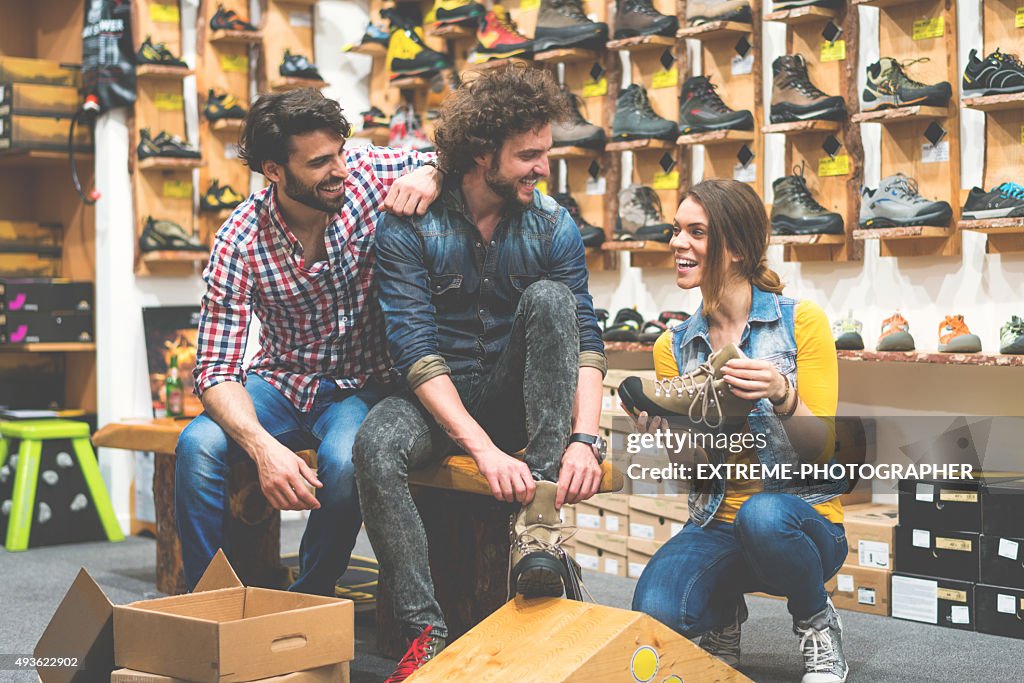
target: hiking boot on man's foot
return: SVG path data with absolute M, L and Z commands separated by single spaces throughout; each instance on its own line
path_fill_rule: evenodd
M 418 636 L 410 641 L 408 650 L 398 664 L 392 675 L 387 678 L 383 683 L 401 683 L 441 652 L 446 645 L 445 638 L 434 634 L 432 626 L 426 626 Z
M 738 666 L 741 654 L 741 626 L 748 616 L 748 612 L 745 603 L 741 601 L 737 608 L 735 619 L 732 623 L 702 635 L 699 641 L 699 647 L 729 666 L 733 668 Z
M 778 123 L 808 120 L 839 120 L 845 116 L 845 102 L 841 96 L 828 96 L 809 81 L 806 61 L 801 54 L 779 56 L 772 65 L 774 75 L 770 119 L 772 123 Z
M 741 23 L 751 23 L 751 10 L 749 0 L 687 0 L 686 7 L 686 21 L 689 26 L 697 26 L 716 21 L 727 21 Z
M 677 124 L 658 115 L 653 109 L 643 87 L 634 83 L 621 91 L 617 99 L 612 128 L 613 140 L 622 141 L 652 138 L 656 139 L 673 140 L 677 137 Z
M 678 18 L 674 15 L 665 15 L 655 10 L 651 0 L 618 0 L 614 24 L 615 28 L 614 39 L 618 40 L 628 38 L 651 35 L 674 37 L 678 28 Z
M 794 621 L 793 632 L 800 637 L 800 648 L 803 655 L 805 672 L 801 683 L 845 683 L 849 670 L 843 650 L 841 618 L 829 598 L 824 610 L 806 620 Z
M 557 486 L 554 482 L 537 481 L 534 499 L 522 508 L 511 520 L 509 577 L 510 591 L 527 598 L 542 597 L 559 597 L 564 594 L 567 568 L 567 557 L 561 545 L 575 534 L 576 528 L 563 523 L 555 506 Z
M 815 200 L 806 184 L 802 166 L 794 169 L 794 175 L 781 177 L 773 181 L 774 201 L 771 214 L 772 233 L 778 235 L 833 234 L 844 234 L 844 221 L 840 214 L 826 210 Z
M 878 61 L 868 66 L 866 86 L 862 93 L 863 111 L 868 112 L 915 105 L 942 107 L 948 106 L 952 93 L 950 83 L 944 81 L 931 85 L 924 84 L 909 78 L 903 68 L 920 61 L 927 61 L 927 57 L 901 63 L 890 57 L 883 57 Z
M 948 315 L 939 325 L 939 340 L 938 351 L 942 353 L 976 353 L 981 351 L 981 342 L 978 336 L 971 333 L 966 324 L 962 315 Z
M 880 228 L 921 225 L 943 227 L 948 225 L 952 216 L 952 209 L 948 202 L 936 200 L 929 200 L 919 195 L 917 181 L 901 173 L 882 179 L 877 190 L 863 187 L 859 221 L 860 228 Z
M 898 351 L 903 352 L 915 350 L 915 342 L 909 331 L 909 324 L 902 315 L 897 312 L 882 322 L 880 337 L 876 345 L 876 351 Z
M 751 112 L 747 110 L 736 111 L 727 106 L 718 94 L 716 85 L 711 83 L 707 76 L 693 76 L 685 82 L 680 96 L 679 131 L 683 135 L 722 130 L 753 130 L 753 118 Z
M 730 359 L 744 357 L 738 346 L 731 344 L 711 354 L 706 361 L 684 375 L 660 380 L 651 380 L 633 376 L 625 379 L 618 387 L 620 400 L 627 411 L 637 417 L 643 411 L 649 415 L 671 418 L 686 417 L 692 422 L 716 428 L 724 423 L 745 420 L 755 402 L 735 396 L 723 377 L 722 368 Z
M 597 49 L 607 43 L 608 25 L 604 23 L 591 21 L 585 13 L 582 0 L 542 0 L 533 40 L 533 49 L 535 53 L 554 49 L 573 47 L 586 47 Z

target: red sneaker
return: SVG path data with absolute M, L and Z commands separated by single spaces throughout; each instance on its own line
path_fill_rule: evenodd
M 494 6 L 481 20 L 477 33 L 477 41 L 475 63 L 482 63 L 492 59 L 507 58 L 515 56 L 529 57 L 533 50 L 533 41 L 522 34 L 504 7 L 499 4 Z
M 446 639 L 432 634 L 432 626 L 427 626 L 416 639 L 411 642 L 409 648 L 390 677 L 383 683 L 401 683 L 418 670 L 444 648 Z

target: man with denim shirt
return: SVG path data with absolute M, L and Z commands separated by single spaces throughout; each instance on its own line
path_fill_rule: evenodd
M 562 595 L 557 507 L 589 498 L 597 491 L 601 477 L 598 430 L 605 356 L 588 283 L 584 246 L 578 229 L 566 210 L 534 188 L 547 174 L 552 122 L 565 117 L 564 103 L 550 74 L 535 68 L 509 67 L 493 70 L 464 85 L 445 102 L 435 135 L 440 167 L 448 173 L 440 196 L 424 217 L 387 217 L 379 226 L 376 244 L 378 284 L 392 362 L 408 384 L 408 391 L 385 399 L 371 411 L 356 438 L 353 454 L 367 532 L 393 593 L 395 611 L 412 645 L 388 683 L 402 681 L 444 647 L 447 630 L 431 581 L 424 528 L 408 489 L 408 472 L 456 452 L 472 456 L 496 499 L 525 505 L 516 520 L 511 571 L 516 590 L 527 595 Z M 524 461 L 508 455 L 526 447 Z

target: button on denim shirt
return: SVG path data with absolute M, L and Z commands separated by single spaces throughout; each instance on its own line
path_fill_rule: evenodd
M 547 279 L 564 283 L 575 296 L 580 344 L 580 365 L 606 370 L 604 348 L 588 285 L 585 252 L 580 232 L 566 210 L 552 199 L 535 190 L 532 203 L 525 211 L 502 217 L 490 241 L 486 243 L 465 208 L 459 176 L 446 181 L 442 194 L 423 217 L 382 216 L 376 231 L 376 269 L 379 297 L 386 321 L 388 349 L 395 368 L 412 389 L 440 374 L 483 375 L 491 371 L 508 342 L 516 309 L 525 289 L 538 280 Z M 561 334 L 553 329 L 546 333 Z
M 752 306 L 739 346 L 747 357 L 771 361 L 793 387 L 797 387 L 796 361 L 797 347 L 794 333 L 796 300 L 752 287 Z M 791 463 L 795 470 L 801 461 L 789 441 L 782 422 L 766 397 L 758 400 L 747 419 L 751 434 L 766 434 L 766 448 L 756 448 L 757 460 L 766 465 Z M 673 355 L 682 374 L 691 371 L 706 360 L 712 351 L 702 304 L 693 316 L 674 328 L 672 342 Z M 817 479 L 806 482 L 767 478 L 763 482 L 763 491 L 796 494 L 811 505 L 817 505 L 847 492 L 847 479 Z M 689 497 L 690 518 L 698 525 L 704 526 L 712 520 L 725 495 L 725 480 L 720 479 L 710 482 L 705 494 L 692 490 Z M 714 451 L 707 453 L 712 463 L 724 462 L 723 452 Z

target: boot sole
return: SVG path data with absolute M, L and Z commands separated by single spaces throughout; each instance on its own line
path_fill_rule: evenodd
M 773 233 L 781 235 L 801 235 L 824 234 L 844 234 L 842 222 L 836 227 L 830 227 L 826 225 L 812 225 L 800 224 L 796 225 L 784 221 L 778 222 L 777 219 L 772 222 L 772 229 Z
M 810 120 L 837 120 L 842 119 L 845 115 L 845 108 L 835 105 L 821 106 L 806 110 L 794 110 L 787 107 L 780 108 L 780 104 L 771 107 L 770 119 L 772 123 L 783 123 Z
M 971 334 L 958 336 L 952 340 L 947 344 L 938 344 L 938 351 L 941 353 L 977 353 L 981 351 L 981 344 L 980 339 L 977 335 Z
M 898 332 L 881 339 L 877 345 L 876 351 L 908 352 L 915 350 L 914 340 L 910 334 L 906 332 Z
M 516 593 L 526 598 L 549 597 L 557 598 L 564 594 L 563 576 L 564 570 L 564 565 L 552 556 L 546 553 L 537 552 L 529 555 L 520 560 L 514 571 Z
M 946 206 L 939 210 L 923 215 L 903 220 L 881 217 L 872 218 L 860 223 L 861 228 L 869 229 L 912 226 L 923 225 L 928 226 L 943 227 L 947 226 L 952 216 L 952 212 L 951 207 Z
M 1024 336 L 1011 343 L 1000 348 L 1000 353 L 1010 355 L 1019 355 L 1024 354 Z
M 753 123 L 752 118 L 734 122 L 711 123 L 680 127 L 680 135 L 686 135 L 697 134 L 707 132 L 712 132 L 722 130 L 753 130 Z

